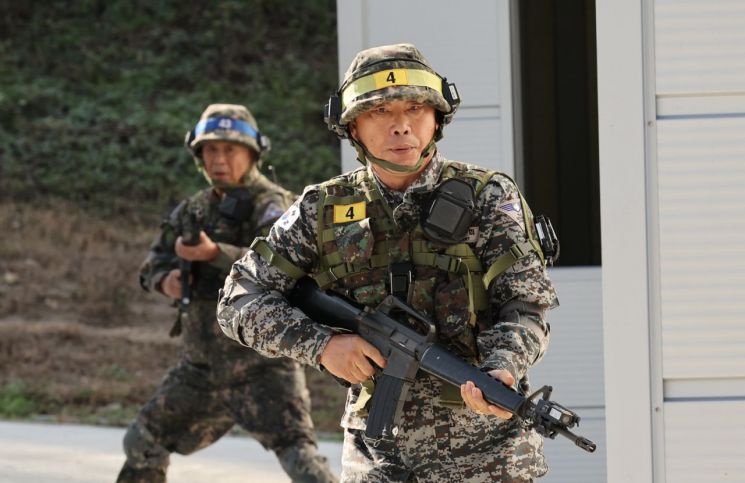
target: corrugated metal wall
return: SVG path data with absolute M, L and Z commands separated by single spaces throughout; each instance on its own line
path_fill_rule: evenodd
M 578 412 L 582 419 L 576 432 L 594 441 L 599 446 L 595 454 L 589 454 L 577 448 L 564 438 L 558 437 L 555 441 L 547 440 L 545 444 L 545 452 L 550 468 L 549 475 L 540 482 L 597 483 L 605 481 L 605 422 L 603 376 L 603 348 L 601 290 L 601 267 L 567 267 L 550 269 L 550 275 L 558 294 L 561 305 L 549 313 L 548 319 L 551 326 L 551 341 L 549 350 L 543 360 L 530 373 L 531 386 L 534 390 L 544 385 L 551 385 L 554 389 L 553 398 L 558 402 Z
M 656 465 L 664 465 L 666 482 L 745 481 L 745 292 L 745 224 L 741 221 L 745 208 L 745 28 L 745 2 L 734 0 L 656 0 L 654 4 L 654 38 L 657 121 L 656 166 L 658 210 L 659 230 L 659 268 L 660 346 L 664 389 L 664 462 L 656 460 Z

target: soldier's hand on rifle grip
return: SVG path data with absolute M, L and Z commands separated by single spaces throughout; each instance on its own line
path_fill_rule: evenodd
M 476 412 L 482 414 L 494 415 L 502 419 L 510 419 L 513 415 L 509 412 L 502 409 L 497 406 L 488 403 L 483 397 L 481 390 L 476 387 L 472 381 L 469 381 L 465 384 L 461 385 L 461 395 L 467 407 Z M 501 369 L 495 369 L 488 372 L 488 374 L 508 386 L 512 386 L 515 382 L 515 378 L 509 371 Z
M 377 369 L 371 362 L 381 368 L 385 368 L 386 362 L 381 353 L 372 345 L 357 335 L 351 334 L 339 334 L 332 336 L 322 353 L 319 362 L 324 368 L 333 375 L 353 384 L 360 383 L 372 377 Z
M 179 257 L 189 261 L 212 261 L 218 256 L 220 251 L 218 245 L 210 239 L 208 235 L 203 231 L 201 231 L 198 245 L 191 246 L 184 244 L 181 236 L 178 237 L 175 244 L 175 252 Z
M 181 271 L 178 269 L 173 269 L 160 281 L 160 290 L 167 296 L 173 299 L 180 299 L 182 295 L 181 292 Z

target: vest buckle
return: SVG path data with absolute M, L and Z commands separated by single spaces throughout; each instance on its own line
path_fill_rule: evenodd
M 406 301 L 408 297 L 408 290 L 412 280 L 412 266 L 410 262 L 397 262 L 395 263 L 390 263 L 388 268 L 389 274 L 389 283 L 390 293 L 402 301 Z

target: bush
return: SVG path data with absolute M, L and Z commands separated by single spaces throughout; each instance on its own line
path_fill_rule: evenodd
M 26 393 L 26 387 L 23 381 L 19 380 L 5 384 L 0 389 L 0 416 L 7 418 L 21 418 L 26 417 L 33 413 L 36 409 L 32 400 Z
M 334 0 L 269 0 L 205 2 L 90 0 L 78 2 L 1 2 L 0 9 L 0 196 L 32 201 L 52 195 L 101 210 L 123 212 L 135 208 L 160 212 L 203 184 L 181 142 L 207 104 L 215 102 L 245 103 L 254 113 L 262 131 L 274 141 L 269 161 L 276 169 L 278 180 L 295 191 L 339 172 L 338 142 L 326 129 L 321 120 L 321 105 L 337 84 L 335 5 Z

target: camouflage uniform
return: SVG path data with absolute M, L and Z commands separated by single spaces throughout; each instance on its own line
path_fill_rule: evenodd
M 424 170 L 403 193 L 386 188 L 369 165 L 306 189 L 301 197 L 232 269 L 218 305 L 218 321 L 228 336 L 270 357 L 287 356 L 320 369 L 319 359 L 334 330 L 312 321 L 284 299 L 299 277 L 309 274 L 321 285 L 369 306 L 375 306 L 390 290 L 387 273 L 393 263 L 406 262 L 412 265 L 407 302 L 435 321 L 439 341 L 483 369 L 507 369 L 526 389 L 528 369 L 542 357 L 548 345 L 549 327 L 543 314 L 558 303 L 539 252 L 527 248 L 529 211 L 513 182 L 507 176 L 466 164 L 453 162 L 436 153 Z M 364 435 L 369 396 L 361 384 L 350 387 L 342 425 L 345 429 L 342 481 L 487 481 L 524 482 L 545 474 L 547 467 L 542 454 L 542 438 L 515 418 L 504 420 L 476 413 L 465 407 L 454 388 L 420 371 L 407 395 L 402 417 L 395 432 L 373 441 Z M 422 234 L 420 222 L 422 207 L 445 178 L 468 181 L 477 192 L 475 212 L 465 241 L 450 246 L 428 241 Z M 334 208 L 345 209 L 363 199 L 365 218 L 346 222 L 334 218 Z M 391 56 L 371 49 L 369 59 Z M 486 268 L 498 266 L 510 258 L 506 267 L 493 273 Z M 523 256 L 511 255 L 519 246 Z M 480 280 L 482 297 L 476 296 Z
M 257 235 L 267 233 L 269 227 L 286 209 L 293 197 L 289 192 L 272 183 L 253 168 L 243 177 L 242 184 L 249 194 L 250 215 L 241 220 L 232 219 L 219 209 L 221 198 L 213 188 L 202 190 L 180 204 L 162 225 L 159 237 L 155 240 L 141 269 L 140 282 L 145 290 L 160 290 L 160 282 L 172 270 L 180 267 L 174 249 L 176 238 L 196 222 L 219 247 L 219 256 L 211 262 L 192 262 L 191 302 L 181 321 L 183 344 L 180 361 L 168 373 L 153 397 L 141 410 L 128 429 L 123 442 L 127 459 L 118 480 L 124 482 L 145 482 L 164 481 L 170 453 L 188 454 L 212 444 L 237 424 L 245 429 L 266 448 L 276 452 L 282 466 L 294 481 L 313 482 L 335 482 L 325 457 L 318 454 L 316 440 L 310 414 L 310 401 L 303 370 L 298 363 L 287 358 L 266 358 L 224 337 L 215 319 L 217 293 L 233 262 L 241 256 Z

